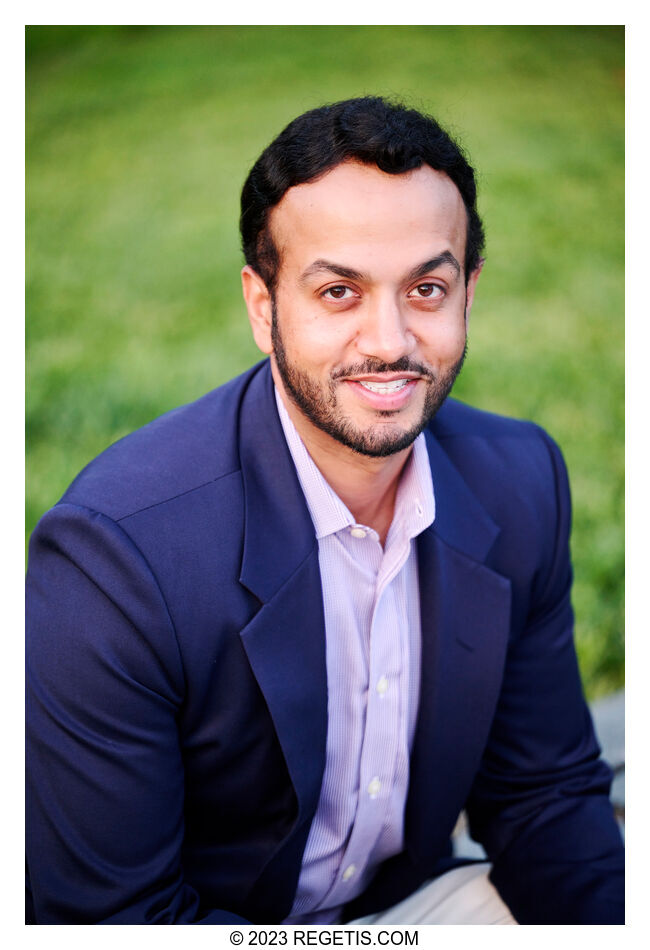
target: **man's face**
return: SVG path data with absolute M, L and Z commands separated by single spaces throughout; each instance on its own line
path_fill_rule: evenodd
M 408 447 L 444 401 L 462 365 L 466 341 L 466 320 L 478 273 L 471 275 L 466 289 L 463 268 L 467 224 L 466 211 L 460 194 L 447 175 L 426 167 L 396 177 L 359 163 L 345 162 L 316 181 L 290 189 L 270 214 L 270 229 L 281 260 L 277 286 L 261 321 L 251 317 L 256 341 L 263 351 L 271 354 L 274 379 L 286 396 L 301 435 L 344 445 L 367 456 L 387 456 Z

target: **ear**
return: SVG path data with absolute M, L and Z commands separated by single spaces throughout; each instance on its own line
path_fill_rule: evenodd
M 246 305 L 254 339 L 256 344 L 263 353 L 269 355 L 273 349 L 271 338 L 272 308 L 271 295 L 265 283 L 256 271 L 247 264 L 241 271 L 243 295 Z
M 465 317 L 466 331 L 468 330 L 470 315 L 477 283 L 485 262 L 485 258 L 480 258 L 477 266 L 471 273 L 468 280 L 466 291 Z

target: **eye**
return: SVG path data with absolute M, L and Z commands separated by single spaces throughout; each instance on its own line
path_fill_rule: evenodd
M 426 298 L 427 299 L 438 299 L 444 295 L 444 292 L 440 286 L 433 283 L 423 283 L 416 286 L 413 290 L 409 292 L 408 296 L 418 299 Z
M 343 300 L 348 299 L 354 295 L 353 291 L 348 287 L 344 285 L 338 285 L 328 288 L 323 292 L 322 296 L 327 299 Z

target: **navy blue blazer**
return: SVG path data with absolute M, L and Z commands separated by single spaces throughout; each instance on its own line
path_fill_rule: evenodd
M 327 717 L 325 638 L 317 542 L 274 404 L 268 361 L 190 405 L 177 409 L 112 446 L 82 472 L 56 506 L 42 518 L 31 539 L 28 576 L 27 862 L 29 919 L 41 923 L 190 923 L 279 922 L 290 913 L 305 844 L 319 796 L 325 757 Z M 572 637 L 569 490 L 560 451 L 539 427 L 475 411 L 449 399 L 426 432 L 436 497 L 436 522 L 418 538 L 422 625 L 422 682 L 405 817 L 405 851 L 382 865 L 367 891 L 345 909 L 346 919 L 386 907 L 450 865 L 450 833 L 463 806 L 493 865 L 492 880 L 519 922 L 618 922 L 623 920 L 623 850 L 608 798 L 611 775 L 600 755 L 582 693 Z

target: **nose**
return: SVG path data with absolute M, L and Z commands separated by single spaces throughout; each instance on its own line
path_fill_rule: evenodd
M 392 363 L 412 353 L 416 345 L 416 340 L 407 323 L 407 319 L 394 297 L 388 295 L 368 303 L 356 341 L 356 347 L 360 354 L 367 358 L 373 357 L 386 363 Z

